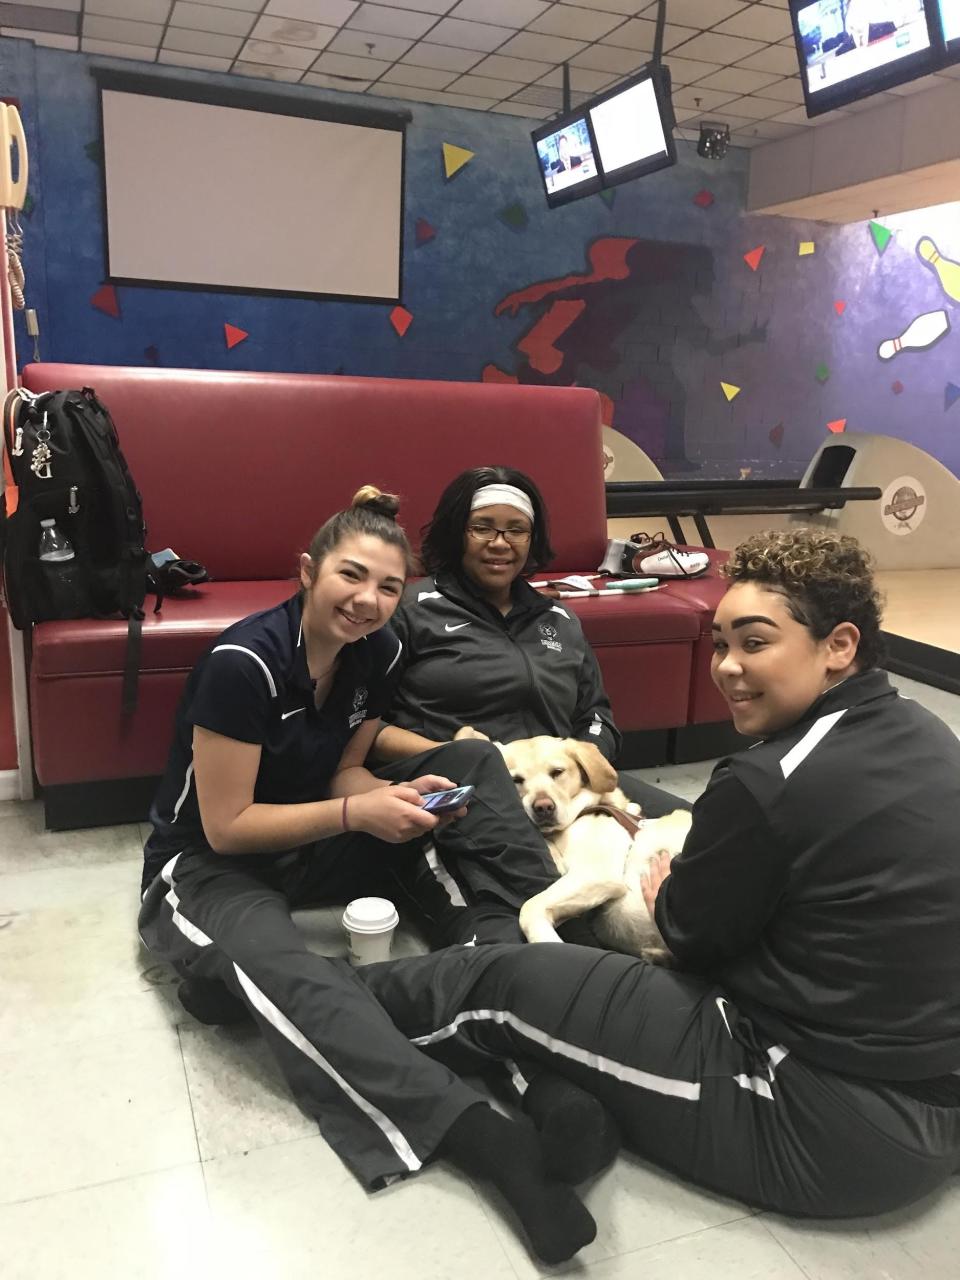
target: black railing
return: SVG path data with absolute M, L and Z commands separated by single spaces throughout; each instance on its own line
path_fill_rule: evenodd
M 675 540 L 681 542 L 685 539 L 678 517 L 692 517 L 704 547 L 715 547 L 705 516 L 732 514 L 779 514 L 820 511 L 843 508 L 848 501 L 880 500 L 880 487 L 830 487 L 802 488 L 797 480 L 664 480 L 636 482 L 610 482 L 606 484 L 606 508 L 608 517 L 638 518 L 656 515 L 666 517 Z

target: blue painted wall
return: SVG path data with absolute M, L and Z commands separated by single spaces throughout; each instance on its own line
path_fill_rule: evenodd
M 41 314 L 41 354 L 46 360 L 317 372 L 470 380 L 493 376 L 590 384 L 606 394 L 614 423 L 664 460 L 664 470 L 714 475 L 798 475 L 824 436 L 827 421 L 846 418 L 849 428 L 900 435 L 922 446 L 960 474 L 960 407 L 944 409 L 946 384 L 960 381 L 960 307 L 916 254 L 916 241 L 930 234 L 944 254 L 960 257 L 960 205 L 881 221 L 895 233 L 881 256 L 865 224 L 841 228 L 744 214 L 748 154 L 734 150 L 721 164 L 701 160 L 683 143 L 676 168 L 617 189 L 611 208 L 597 196 L 551 212 L 544 205 L 529 137 L 530 123 L 510 117 L 413 104 L 407 143 L 404 303 L 414 320 L 402 339 L 389 324 L 390 306 L 120 286 L 120 318 L 104 315 L 89 302 L 105 279 L 100 174 L 92 143 L 98 138 L 97 97 L 87 58 L 4 39 L 0 41 L 1 92 L 20 98 L 31 149 L 33 211 L 25 220 L 29 303 Z M 959 327 L 934 348 L 880 363 L 875 349 L 922 311 L 946 308 Z M 629 270 L 622 280 L 579 281 L 598 245 L 624 249 Z M 554 303 L 585 303 L 556 340 L 557 368 L 544 356 L 543 327 Z M 442 142 L 473 150 L 476 157 L 449 182 L 442 175 Z M 151 66 L 152 74 L 235 85 L 235 78 Z M 269 92 L 356 102 L 356 97 L 270 84 Z M 526 210 L 526 226 L 510 227 L 498 214 L 517 202 Z M 417 247 L 414 226 L 421 217 L 437 228 L 435 239 Z M 249 339 L 227 350 L 223 322 L 248 330 Z M 742 255 L 763 244 L 766 252 L 754 273 Z M 524 299 L 527 286 L 556 281 L 539 300 Z M 32 346 L 18 321 L 20 361 L 30 358 Z M 715 198 L 705 209 L 692 198 L 706 188 Z M 742 388 L 728 404 L 720 381 Z M 798 256 L 800 241 L 814 241 L 813 255 Z M 275 233 L 282 234 L 282 199 L 278 199 Z M 516 315 L 499 303 L 517 297 Z

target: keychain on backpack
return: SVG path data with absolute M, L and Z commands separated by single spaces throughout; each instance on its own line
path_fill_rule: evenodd
M 50 463 L 53 455 L 48 443 L 51 437 L 48 425 L 48 416 L 44 413 L 43 422 L 36 434 L 38 443 L 33 451 L 30 464 L 31 471 L 41 480 L 50 480 L 52 476 Z

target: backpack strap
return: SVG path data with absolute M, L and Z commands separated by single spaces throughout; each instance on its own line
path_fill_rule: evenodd
M 12 516 L 18 508 L 19 492 L 13 470 L 12 458 L 16 440 L 16 431 L 21 408 L 26 401 L 19 388 L 15 388 L 6 395 L 3 405 L 2 414 L 3 421 L 2 458 L 3 505 L 6 516 Z
M 119 450 L 117 433 L 109 414 L 92 389 L 84 387 L 81 394 L 88 404 L 92 413 L 72 412 L 71 394 L 75 400 L 77 393 L 66 393 L 66 408 L 78 425 L 104 472 L 110 499 L 110 513 L 121 554 L 119 565 L 121 577 L 120 591 L 122 612 L 126 614 L 139 610 L 144 593 L 137 583 L 144 586 L 147 555 L 145 545 L 145 530 L 140 509 L 140 501 Z
M 143 611 L 137 610 L 130 614 L 128 621 L 128 635 L 123 674 L 121 696 L 121 713 L 124 719 L 129 719 L 136 709 L 138 698 L 138 685 L 141 660 Z

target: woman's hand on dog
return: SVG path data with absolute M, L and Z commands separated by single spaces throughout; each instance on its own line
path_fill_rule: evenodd
M 666 850 L 661 850 L 649 859 L 648 868 L 641 876 L 641 890 L 644 901 L 651 918 L 654 919 L 654 910 L 657 897 L 660 887 L 670 873 L 671 853 Z

